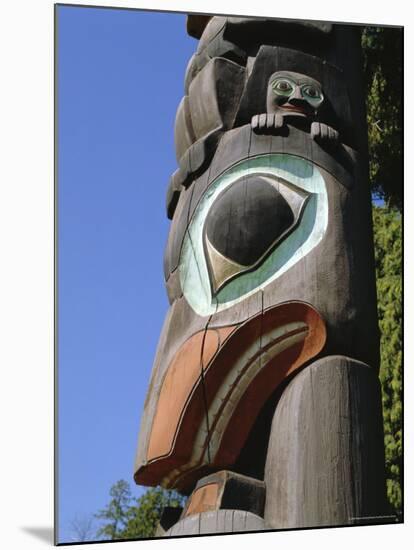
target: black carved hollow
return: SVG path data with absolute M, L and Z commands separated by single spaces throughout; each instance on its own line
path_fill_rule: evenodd
M 275 187 L 264 178 L 257 175 L 252 175 L 239 180 L 229 187 L 215 202 L 207 216 L 205 229 L 207 237 L 216 250 L 227 258 L 244 266 L 250 266 L 259 260 L 269 248 L 294 222 L 294 215 L 288 203 Z

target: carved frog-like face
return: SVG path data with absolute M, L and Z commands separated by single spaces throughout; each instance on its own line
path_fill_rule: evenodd
M 319 82 L 305 75 L 293 72 L 285 71 L 280 71 L 275 73 L 270 77 L 267 92 L 267 113 L 282 113 L 284 116 L 289 115 L 305 117 L 315 117 L 324 100 L 321 86 Z

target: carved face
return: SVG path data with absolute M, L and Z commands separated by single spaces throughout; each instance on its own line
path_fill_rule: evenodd
M 284 71 L 280 71 L 273 74 L 269 80 L 267 95 L 267 112 L 272 113 L 281 112 L 286 116 L 288 114 L 305 117 L 316 115 L 324 100 L 321 86 L 319 82 L 305 75 L 293 72 Z

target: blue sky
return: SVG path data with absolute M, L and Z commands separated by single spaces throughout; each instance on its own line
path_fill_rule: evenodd
M 130 481 L 136 496 L 143 492 L 132 483 L 133 464 L 140 418 L 157 342 L 168 303 L 163 281 L 162 259 L 169 223 L 165 213 L 165 192 L 170 175 L 176 168 L 173 140 L 173 128 L 176 109 L 183 94 L 183 82 L 186 65 L 197 44 L 185 31 L 185 15 L 126 10 L 85 8 L 58 6 L 58 95 L 58 260 L 59 478 L 59 541 L 71 541 L 70 521 L 96 512 L 108 503 L 110 486 L 121 478 Z

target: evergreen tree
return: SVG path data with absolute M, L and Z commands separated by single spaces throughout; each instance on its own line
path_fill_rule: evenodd
M 125 480 L 120 480 L 111 487 L 110 492 L 111 499 L 107 507 L 95 514 L 95 517 L 105 521 L 104 525 L 100 527 L 97 533 L 97 536 L 106 540 L 114 540 L 120 538 L 120 533 L 125 529 L 129 516 L 129 512 L 132 502 L 132 497 L 129 484 Z
M 159 487 L 148 489 L 140 498 L 136 499 L 136 504 L 129 510 L 129 518 L 125 528 L 121 534 L 124 539 L 154 537 L 163 510 L 165 506 L 178 507 L 183 505 L 184 498 L 175 491 L 168 491 Z
M 374 207 L 373 212 L 377 286 L 378 312 L 381 337 L 381 359 L 380 378 L 382 389 L 387 486 L 387 494 L 390 504 L 397 514 L 401 513 L 402 506 L 402 276 L 402 255 L 401 216 L 398 211 L 383 207 Z
M 106 540 L 117 540 L 154 537 L 157 526 L 165 506 L 176 507 L 183 505 L 185 498 L 174 491 L 165 490 L 160 487 L 148 489 L 140 498 L 132 497 L 129 484 L 125 480 L 120 480 L 111 487 L 110 493 L 111 499 L 107 507 L 97 513 L 95 517 L 105 521 L 97 533 L 97 537 Z
M 402 134 L 402 72 L 403 32 L 401 28 L 383 27 L 364 27 L 362 33 L 362 46 L 364 61 L 364 72 L 366 80 L 366 98 L 368 133 L 369 161 L 371 188 L 373 193 L 385 200 L 388 204 L 401 210 L 403 197 Z

